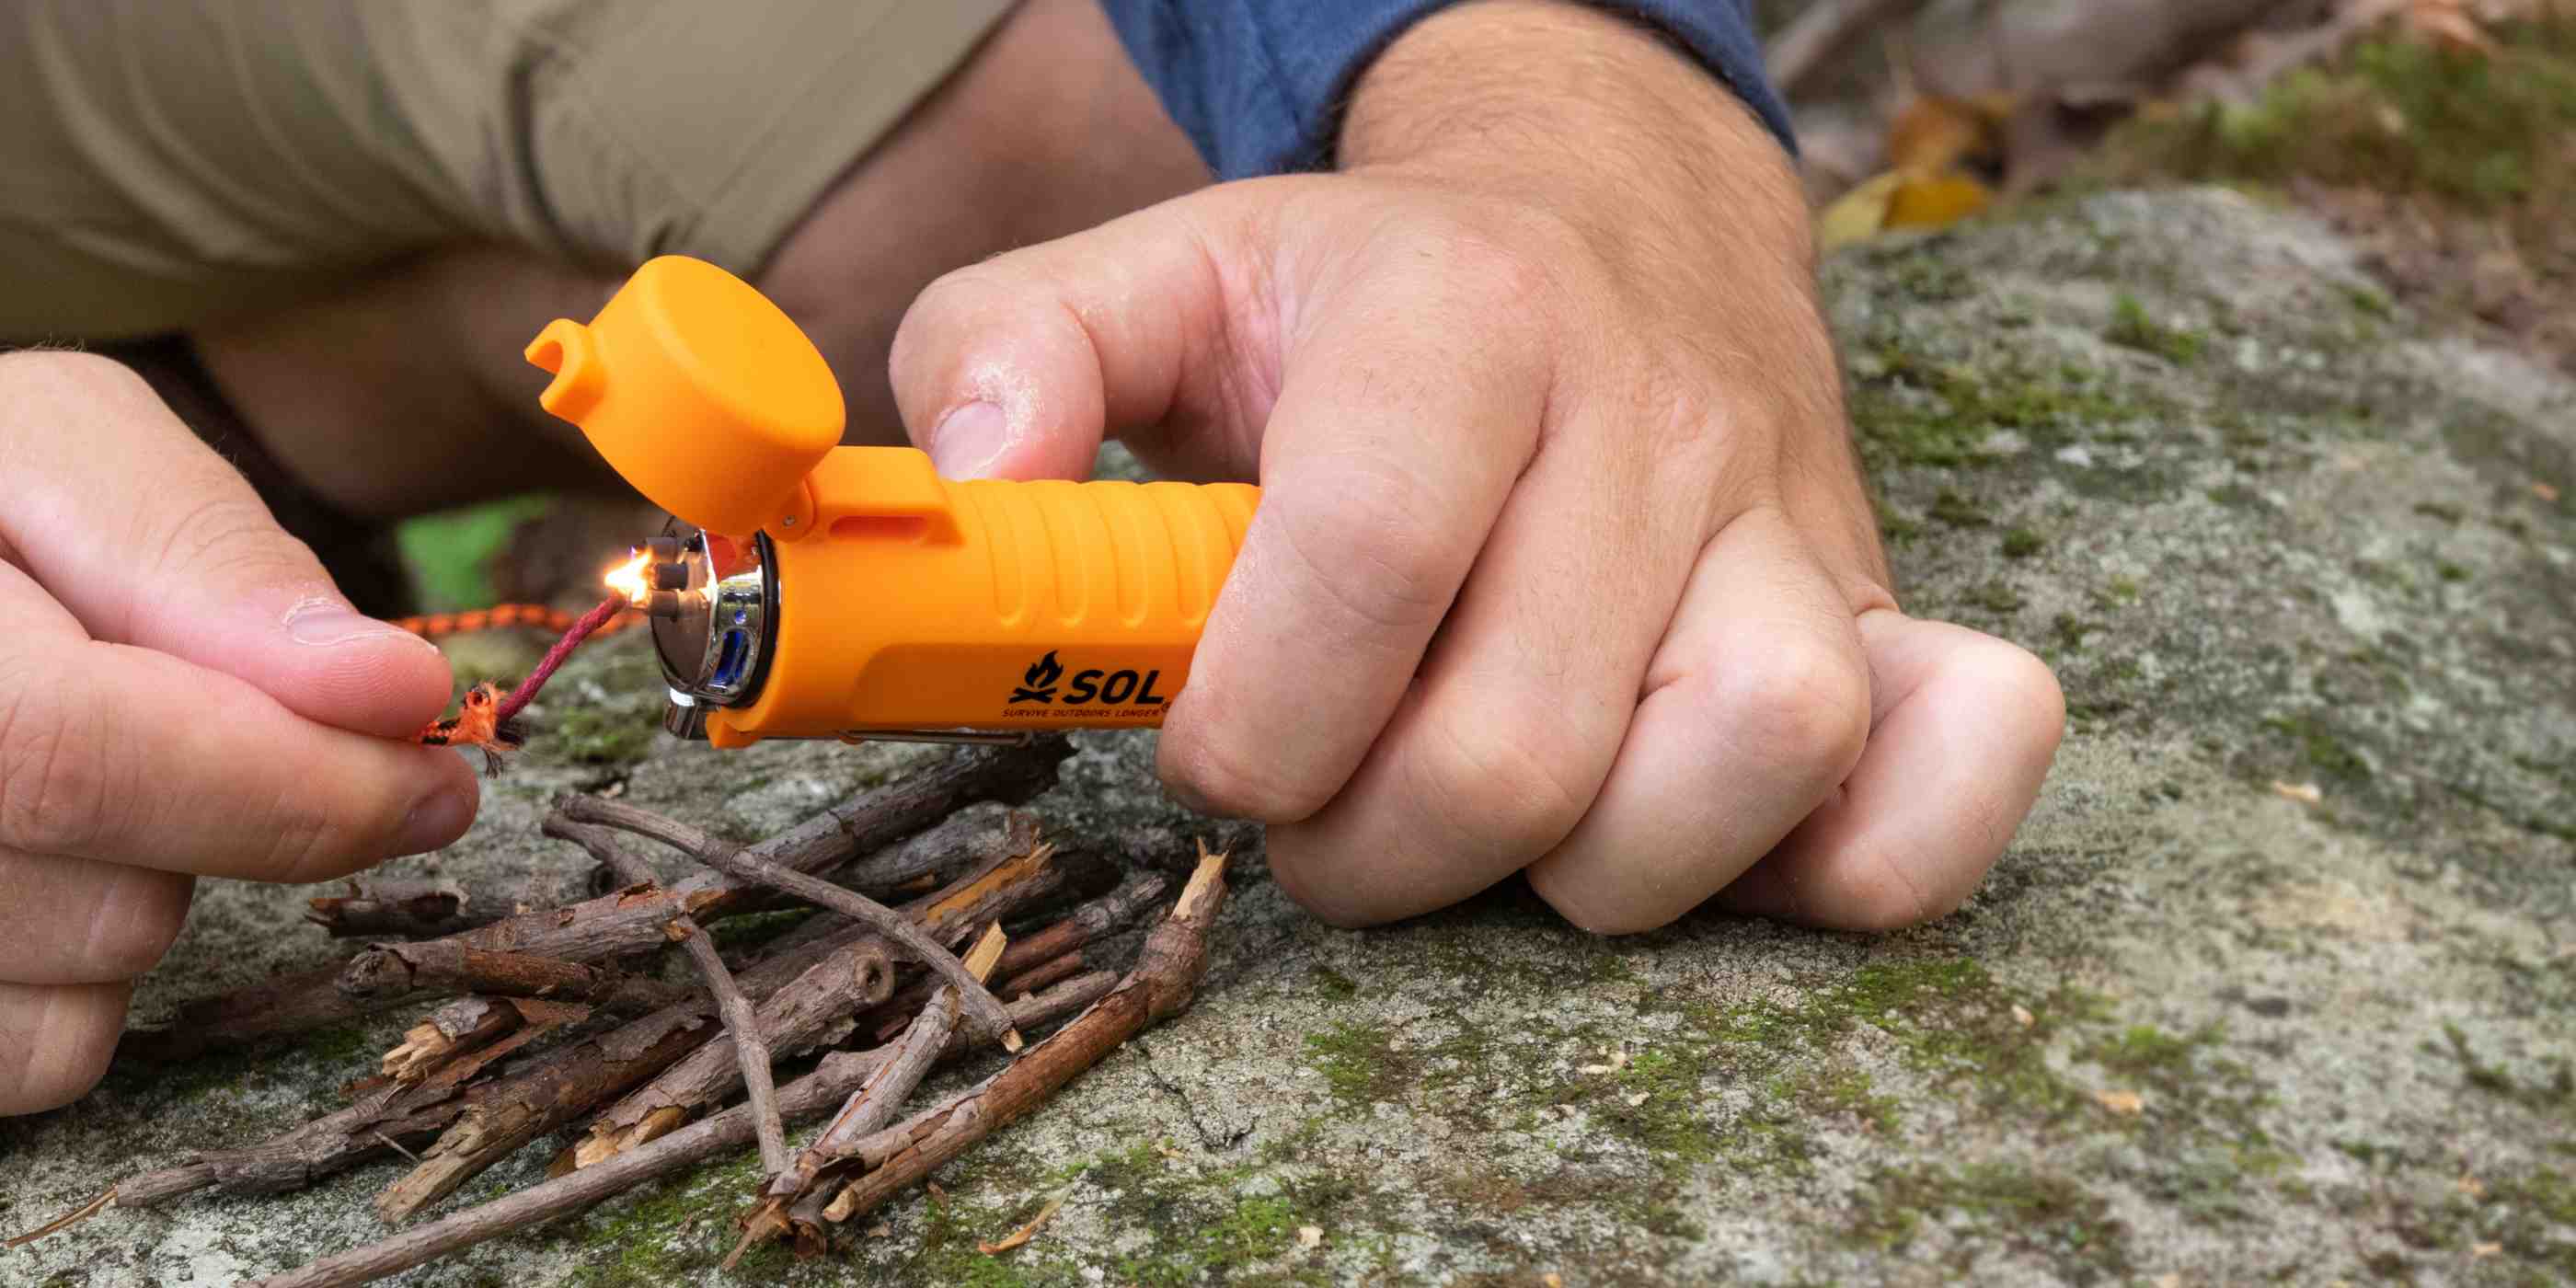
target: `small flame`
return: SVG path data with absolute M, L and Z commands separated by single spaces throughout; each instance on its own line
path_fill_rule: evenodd
M 649 554 L 641 548 L 635 550 L 630 558 L 606 573 L 602 581 L 612 591 L 623 596 L 632 604 L 641 606 L 649 599 L 649 588 L 645 574 L 649 561 Z

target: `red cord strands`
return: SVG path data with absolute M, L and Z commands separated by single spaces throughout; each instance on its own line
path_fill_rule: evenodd
M 392 624 L 412 633 L 433 639 L 453 634 L 517 627 L 537 628 L 561 633 L 572 628 L 578 618 L 571 612 L 536 604 L 505 603 L 484 608 L 451 613 L 426 614 L 393 619 Z M 632 624 L 630 619 L 618 618 L 607 624 L 596 633 L 614 633 Z
M 435 721 L 424 727 L 416 739 L 425 745 L 478 747 L 484 752 L 487 774 L 498 776 L 503 754 L 524 745 L 525 733 L 517 718 L 578 646 L 595 634 L 602 633 L 631 605 L 624 597 L 614 597 L 599 604 L 570 625 L 523 681 L 504 697 L 494 684 L 480 684 L 466 694 L 458 715 Z
M 574 650 L 590 636 L 600 631 L 631 605 L 621 596 L 603 601 L 577 620 L 547 652 L 526 678 L 501 702 L 495 716 L 502 721 L 512 720 L 527 706 Z

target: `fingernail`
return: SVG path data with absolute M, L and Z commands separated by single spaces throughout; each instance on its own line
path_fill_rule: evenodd
M 471 824 L 476 809 L 472 788 L 460 789 L 449 787 L 440 789 L 415 802 L 407 813 L 395 840 L 394 856 L 424 853 L 438 849 L 459 839 Z
M 1004 408 L 988 400 L 963 404 L 945 415 L 932 432 L 930 454 L 941 476 L 962 479 L 982 476 L 1016 440 Z
M 415 639 L 419 638 L 392 625 L 360 614 L 338 598 L 315 596 L 298 601 L 284 616 L 283 623 L 291 639 L 305 645 L 327 647 L 364 639 L 398 636 Z

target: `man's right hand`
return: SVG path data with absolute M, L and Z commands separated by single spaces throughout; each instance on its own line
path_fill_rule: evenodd
M 38 351 L 0 355 L 0 1115 L 45 1110 L 74 1100 L 101 1076 L 121 1030 L 133 981 L 165 953 L 184 919 L 195 874 L 286 882 L 318 881 L 454 841 L 477 808 L 477 783 L 460 757 L 406 739 L 443 709 L 452 679 L 436 649 L 351 609 L 307 548 L 281 530 L 241 476 L 199 441 L 125 367 L 88 355 Z

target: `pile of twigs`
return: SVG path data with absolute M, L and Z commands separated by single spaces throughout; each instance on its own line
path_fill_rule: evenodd
M 1207 932 L 1225 897 L 1224 857 L 1200 847 L 1185 887 L 1125 975 L 1095 968 L 1092 947 L 1158 905 L 1184 855 L 1133 852 L 1115 889 L 1067 909 L 1067 871 L 1031 816 L 1010 809 L 1052 786 L 1069 745 L 1049 737 L 1027 747 L 974 749 L 844 802 L 771 840 L 744 848 L 624 802 L 577 796 L 560 800 L 543 829 L 595 857 L 618 888 L 562 907 L 509 910 L 454 887 L 385 887 L 314 901 L 314 919 L 337 933 L 384 935 L 332 970 L 288 976 L 188 1007 L 169 1029 L 128 1035 L 123 1056 L 168 1060 L 238 1046 L 397 1005 L 430 1006 L 371 1074 L 347 1085 L 345 1106 L 262 1143 L 212 1151 L 120 1180 L 84 1209 L 14 1242 L 39 1238 L 108 1209 L 156 1206 L 204 1190 L 262 1193 L 296 1188 L 369 1160 L 399 1154 L 414 1165 L 374 1200 L 384 1222 L 401 1225 L 537 1138 L 586 1123 L 537 1185 L 262 1282 L 304 1288 L 363 1283 L 570 1212 L 756 1141 L 766 1177 L 745 1202 L 736 1257 L 759 1241 L 791 1238 L 802 1256 L 828 1252 L 839 1229 L 1034 1107 L 1131 1036 L 1188 1005 L 1204 964 Z M 1009 1063 L 962 1094 L 896 1119 L 931 1066 L 990 1047 L 1012 1054 Z M 704 928 L 724 916 L 799 906 L 817 913 L 739 960 L 726 960 Z M 620 836 L 647 838 L 690 856 L 702 869 L 667 885 L 625 850 Z M 650 956 L 675 947 L 688 956 L 695 986 L 661 980 Z M 789 1149 L 787 1124 L 829 1114 L 825 1127 L 800 1149 Z M 782 1086 L 775 1063 L 820 1056 Z M 1128 838 L 1129 848 L 1170 851 L 1175 837 Z M 1025 1045 L 1022 1032 L 1062 1024 L 1041 1041 Z

